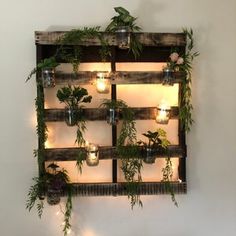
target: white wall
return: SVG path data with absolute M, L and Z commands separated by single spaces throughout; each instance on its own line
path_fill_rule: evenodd
M 85 1 L 79 0 L 43 0 L 39 1 L 31 0 L 14 1 L 10 0 L 1 0 L 0 15 L 0 33 L 1 76 L 0 97 L 1 104 L 0 141 L 0 184 L 1 188 L 0 201 L 0 235 L 13 236 L 49 236 L 62 235 L 60 226 L 61 216 L 56 215 L 58 207 L 46 207 L 43 218 L 39 221 L 35 211 L 28 213 L 25 209 L 26 194 L 31 183 L 31 179 L 37 172 L 36 160 L 32 158 L 32 149 L 36 147 L 37 141 L 33 125 L 35 89 L 35 82 L 24 83 L 27 74 L 35 63 L 34 30 L 63 29 L 72 27 L 100 25 L 105 26 L 114 13 L 113 7 L 121 5 L 130 10 L 132 14 L 139 17 L 139 22 L 145 31 L 162 32 L 179 32 L 183 26 L 191 27 L 195 30 L 196 48 L 202 53 L 194 65 L 193 100 L 195 109 L 194 114 L 195 124 L 191 132 L 188 136 L 188 160 L 187 164 L 188 186 L 188 194 L 183 196 L 177 196 L 180 205 L 178 209 L 174 207 L 170 200 L 169 196 L 155 196 L 143 197 L 144 208 L 131 211 L 126 197 L 114 197 L 76 198 L 74 202 L 73 225 L 73 235 L 88 236 L 128 236 L 132 235 L 141 236 L 212 236 L 228 235 L 232 236 L 236 234 L 236 189 L 235 185 L 236 175 L 235 167 L 236 139 L 235 129 L 236 107 L 235 59 L 236 51 L 236 12 L 236 0 L 177 0 L 168 1 L 160 0 L 131 0 L 127 1 L 89 0 Z

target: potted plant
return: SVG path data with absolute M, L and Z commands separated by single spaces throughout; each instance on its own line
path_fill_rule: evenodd
M 27 78 L 26 82 L 31 79 L 31 78 L 36 72 L 41 73 L 42 84 L 44 88 L 55 87 L 55 69 L 59 64 L 60 63 L 56 62 L 56 58 L 53 56 L 54 57 L 47 58 L 37 64 L 37 66 L 32 70 Z
M 59 170 L 59 166 L 53 163 L 47 167 L 47 172 L 39 177 L 33 178 L 34 184 L 30 187 L 27 200 L 26 207 L 29 211 L 33 208 L 35 204 L 38 212 L 38 215 L 41 219 L 43 213 L 44 205 L 44 197 L 47 192 L 47 201 L 50 205 L 54 205 L 60 203 L 60 196 L 64 190 L 67 196 L 67 200 L 66 202 L 64 214 L 64 224 L 63 231 L 65 236 L 66 236 L 71 226 L 70 221 L 72 209 L 72 191 L 71 187 L 69 183 L 69 177 L 64 169 Z
M 131 32 L 140 31 L 141 29 L 136 23 L 137 18 L 130 15 L 129 11 L 122 7 L 115 7 L 114 9 L 118 14 L 118 16 L 111 17 L 111 21 L 109 25 L 107 26 L 106 31 L 111 32 L 116 32 L 117 34 L 117 43 L 119 48 L 124 49 L 130 48 L 130 49 L 133 53 L 136 59 L 139 56 L 142 49 L 141 43 L 137 40 L 136 36 Z
M 104 99 L 100 107 L 107 109 L 107 123 L 111 125 L 116 125 L 118 123 L 120 116 L 121 111 L 123 108 L 127 108 L 127 106 L 124 101 L 120 100 L 108 99 Z
M 47 195 L 47 202 L 51 205 L 55 205 L 59 203 L 60 201 L 60 197 L 68 182 L 69 184 L 69 177 L 67 174 L 66 170 L 62 169 L 63 170 L 59 170 L 59 166 L 53 163 L 47 167 L 46 177 Z
M 77 86 L 79 87 L 67 85 L 69 86 L 63 87 L 57 91 L 57 97 L 61 103 L 63 103 L 62 102 L 66 104 L 65 111 L 65 121 L 68 126 L 73 126 L 77 124 L 79 120 L 82 121 L 82 112 L 81 107 L 82 109 L 81 103 L 90 103 L 92 98 L 92 96 L 88 96 L 88 93 L 86 89 L 79 86 Z
M 144 149 L 143 150 L 144 162 L 148 164 L 152 164 L 155 163 L 155 158 L 156 160 L 155 154 L 158 152 L 156 151 L 165 150 L 170 143 L 167 139 L 166 136 L 166 132 L 162 129 L 158 128 L 157 131 L 151 132 L 153 131 L 146 131 L 148 132 L 141 134 L 144 136 L 148 139 L 148 142 L 141 141 L 137 142 L 142 145 L 143 145 Z

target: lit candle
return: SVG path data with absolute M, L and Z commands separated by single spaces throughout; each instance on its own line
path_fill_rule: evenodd
M 100 93 L 109 93 L 109 80 L 106 76 L 105 78 L 105 74 L 103 73 L 98 73 L 97 75 L 96 84 L 97 92 Z
M 156 122 L 162 124 L 168 124 L 168 123 L 170 116 L 170 108 L 166 103 L 162 103 L 157 107 L 157 111 Z
M 89 144 L 87 148 L 87 153 L 86 162 L 88 166 L 97 166 L 99 162 L 99 157 L 98 146 L 94 144 Z

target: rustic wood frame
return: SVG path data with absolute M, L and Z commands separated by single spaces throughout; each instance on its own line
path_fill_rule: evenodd
M 116 72 L 116 62 L 166 62 L 170 53 L 172 48 L 178 48 L 180 52 L 184 52 L 186 44 L 186 35 L 182 33 L 136 33 L 137 37 L 143 45 L 143 51 L 140 57 L 136 61 L 132 54 L 117 47 L 115 34 L 111 33 L 103 33 L 105 38 L 109 44 L 111 51 L 110 61 L 112 74 L 111 79 L 111 99 L 116 99 L 116 84 L 157 84 L 162 82 L 162 72 L 158 71 L 154 72 L 132 72 L 122 71 Z M 75 194 L 83 196 L 120 195 L 126 195 L 125 183 L 117 183 L 117 159 L 122 158 L 116 155 L 117 126 L 112 125 L 112 147 L 100 147 L 100 159 L 112 159 L 112 183 L 86 183 L 72 184 Z M 179 166 L 178 171 L 181 182 L 170 182 L 175 193 L 187 193 L 186 172 L 186 159 L 187 153 L 185 132 L 181 127 L 180 119 L 178 132 L 179 138 L 179 145 L 172 145 L 168 147 L 170 157 L 179 157 Z M 42 32 L 36 31 L 35 38 L 37 58 L 37 63 L 46 58 L 53 55 L 57 47 L 56 40 L 62 36 L 65 32 Z M 38 148 L 42 155 L 43 160 L 39 160 L 39 171 L 42 175 L 45 161 L 64 161 L 75 160 L 75 155 L 79 148 L 63 148 L 47 149 L 39 136 L 38 144 Z M 92 84 L 96 76 L 96 72 L 86 72 L 80 72 L 75 76 L 71 74 L 59 72 L 56 73 L 56 84 L 67 84 L 68 82 L 76 84 Z M 82 45 L 87 52 L 81 62 L 99 62 L 100 58 L 97 53 L 100 46 L 100 40 L 94 38 L 86 41 Z M 142 182 L 138 189 L 140 195 L 151 194 L 164 194 L 169 193 L 163 182 L 148 183 Z M 43 109 L 45 122 L 59 122 L 64 120 L 64 113 L 62 109 Z M 144 108 L 133 108 L 135 115 L 135 119 L 155 119 L 156 108 L 152 107 Z M 86 120 L 106 120 L 106 115 L 105 109 L 97 109 L 92 108 L 83 110 Z M 185 75 L 179 72 L 175 74 L 175 83 L 179 83 L 179 102 L 181 101 L 180 97 L 182 88 L 181 84 Z M 178 119 L 179 109 L 184 104 L 179 104 L 178 107 L 171 107 L 171 119 Z M 44 90 L 40 83 L 37 83 L 37 96 L 41 96 L 44 101 Z M 157 152 L 157 158 L 162 158 L 166 156 L 161 152 Z M 40 76 L 37 72 L 36 81 L 40 82 Z

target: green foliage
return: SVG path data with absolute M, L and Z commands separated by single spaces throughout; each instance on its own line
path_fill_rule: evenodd
M 100 27 L 98 26 L 94 27 L 85 27 L 82 29 L 74 29 L 64 34 L 56 43 L 61 45 L 58 49 L 56 54 L 61 56 L 60 57 L 67 62 L 72 64 L 74 73 L 78 73 L 78 69 L 82 56 L 83 53 L 81 45 L 83 43 L 90 39 L 97 37 L 100 40 L 101 44 L 101 48 L 99 52 L 101 57 L 101 60 L 104 61 L 110 56 L 110 53 L 107 42 L 104 40 L 103 36 L 100 31 L 99 33 Z M 69 48 L 68 45 L 72 45 Z
M 57 166 L 54 162 L 47 167 L 47 172 L 43 175 L 41 177 L 37 177 L 33 178 L 34 183 L 30 188 L 28 194 L 28 198 L 26 202 L 26 207 L 30 212 L 37 202 L 36 208 L 38 213 L 39 218 L 40 216 L 40 219 L 43 213 L 44 203 L 44 199 L 42 196 L 46 189 L 50 188 L 53 189 L 60 189 L 60 190 L 64 189 L 67 193 L 67 201 L 64 214 L 64 222 L 65 222 L 63 230 L 65 236 L 66 236 L 68 231 L 71 227 L 70 222 L 72 207 L 72 191 L 71 187 L 69 183 L 70 182 L 69 177 L 67 173 L 64 169 L 60 170 L 58 164 Z
M 34 207 L 35 203 L 37 203 L 37 210 L 39 218 L 41 218 L 43 212 L 44 204 L 42 198 L 42 191 L 44 187 L 44 182 L 42 178 L 36 177 L 34 179 L 33 177 L 34 184 L 30 187 L 27 197 L 28 195 L 28 198 L 26 204 L 26 210 L 27 208 L 30 212 L 33 207 Z
M 64 217 L 64 226 L 63 228 L 64 236 L 68 235 L 68 232 L 71 227 L 70 221 L 71 217 L 72 209 L 72 190 L 71 186 L 67 186 L 67 200 L 65 208 Z
M 37 123 L 36 130 L 39 142 L 39 148 L 36 154 L 35 152 L 34 155 L 38 155 L 39 173 L 41 176 L 44 172 L 44 146 L 47 139 L 47 127 L 44 118 L 44 96 L 42 84 L 42 82 L 41 80 L 37 82 L 37 96 L 35 100 L 35 104 L 37 116 Z
M 85 120 L 82 120 L 82 119 L 78 121 L 77 126 L 77 130 L 75 143 L 76 141 L 79 147 L 83 145 L 84 143 L 85 145 L 85 140 L 83 136 L 84 133 L 86 129 L 86 125 Z
M 86 89 L 79 86 L 77 86 L 79 87 L 67 85 L 69 86 L 63 87 L 57 91 L 57 97 L 61 103 L 65 103 L 68 107 L 72 108 L 76 108 L 82 103 L 90 103 L 92 98 L 92 96 L 88 96 L 88 93 Z
M 80 174 L 82 174 L 82 171 L 83 163 L 86 158 L 86 152 L 84 152 L 81 150 L 79 150 L 78 153 L 76 161 L 76 165 Z
M 140 199 L 140 195 L 138 193 L 138 188 L 141 181 L 141 175 L 142 161 L 139 157 L 140 153 L 137 145 L 135 145 L 136 141 L 136 130 L 135 126 L 134 115 L 131 109 L 127 105 L 124 101 L 120 100 L 112 100 L 104 99 L 102 104 L 99 106 L 109 109 L 119 109 L 121 112 L 123 121 L 121 131 L 118 138 L 117 143 L 117 151 L 118 155 L 122 158 L 121 161 L 121 170 L 123 171 L 126 182 L 126 188 L 128 195 L 128 199 L 130 199 L 131 205 L 132 210 L 134 206 L 137 204 L 142 207 L 142 203 Z M 137 174 L 137 179 L 135 178 Z
M 170 157 L 169 157 L 165 159 L 166 161 L 166 166 L 162 169 L 163 175 L 163 180 L 162 180 L 165 184 L 171 196 L 171 198 L 175 206 L 178 207 L 178 204 L 175 198 L 175 195 L 173 189 L 171 185 L 171 182 L 173 174 L 172 163 Z
M 48 171 L 45 174 L 46 181 L 45 181 L 48 188 L 54 189 L 58 189 L 61 190 L 65 187 L 68 182 L 69 184 L 69 177 L 67 171 L 63 169 L 61 170 L 60 171 L 60 167 L 54 163 L 51 163 L 47 168 Z
M 192 105 L 191 98 L 192 94 L 191 93 L 192 71 L 192 63 L 195 57 L 196 57 L 200 54 L 197 52 L 192 52 L 194 45 L 193 30 L 183 29 L 183 32 L 186 36 L 187 39 L 186 52 L 180 56 L 178 51 L 174 50 L 171 54 L 176 53 L 179 60 L 171 60 L 167 63 L 167 67 L 174 70 L 175 71 L 180 71 L 184 72 L 185 76 L 183 80 L 181 99 L 180 104 L 181 104 L 179 117 L 181 122 L 182 128 L 183 129 L 188 132 L 190 129 L 193 122 L 192 115 L 193 106 Z
M 110 24 L 106 27 L 106 31 L 110 32 L 114 32 L 117 31 L 118 28 L 122 26 L 126 26 L 129 27 L 130 31 L 133 32 L 140 31 L 141 29 L 136 23 L 137 18 L 130 15 L 129 11 L 128 11 L 122 7 L 116 7 L 114 8 L 118 15 L 111 18 L 111 20 Z M 130 43 L 130 49 L 136 60 L 138 56 L 139 57 L 142 50 L 142 45 L 138 40 L 136 36 L 137 35 L 131 34 Z
M 78 110 L 78 112 L 81 111 L 82 105 L 80 104 L 85 103 L 90 103 L 93 96 L 89 96 L 87 91 L 86 89 L 79 86 L 77 87 L 68 85 L 67 87 L 60 88 L 57 92 L 57 96 L 59 100 L 59 101 L 64 103 L 71 108 Z M 81 112 L 80 113 L 78 117 L 76 140 L 76 141 L 80 147 L 81 146 L 85 143 L 84 137 L 83 139 L 83 134 L 86 129 L 86 124 Z
M 154 148 L 158 148 L 160 147 L 166 149 L 169 144 L 170 146 L 170 142 L 167 140 L 166 135 L 166 131 L 163 131 L 165 130 L 159 128 L 156 132 L 146 131 L 148 132 L 141 134 L 148 138 L 148 145 L 146 142 L 140 141 L 137 143 L 141 144 L 145 145 L 143 146 Z
M 26 82 L 31 79 L 32 76 L 37 72 L 41 71 L 42 69 L 49 68 L 54 68 L 58 66 L 60 64 L 56 62 L 56 58 L 53 56 L 49 58 L 47 58 L 38 63 L 36 67 L 31 71 L 26 80 Z
M 111 21 L 109 25 L 107 26 L 106 31 L 112 32 L 116 31 L 118 27 L 122 26 L 126 26 L 130 27 L 130 28 L 133 32 L 136 31 L 140 31 L 141 29 L 138 25 L 137 27 L 135 20 L 136 22 L 137 18 L 130 15 L 129 11 L 128 11 L 122 7 L 115 7 L 114 9 L 118 14 L 118 16 L 115 16 L 111 18 Z
M 200 54 L 197 52 L 192 52 L 192 50 L 194 46 L 193 31 L 192 29 L 188 30 L 187 29 L 183 29 L 183 31 L 186 35 L 187 39 L 187 44 L 186 53 L 184 57 L 185 63 L 184 62 L 184 67 L 182 69 L 186 74 L 185 78 L 183 82 L 183 85 L 181 97 L 181 101 L 180 114 L 179 114 L 181 122 L 182 128 L 186 130 L 187 132 L 190 131 L 191 126 L 194 121 L 193 122 L 192 116 L 192 112 L 193 108 L 191 99 L 192 95 L 191 92 L 192 72 L 192 60 Z
M 130 200 L 131 207 L 133 210 L 133 208 L 137 203 L 137 205 L 142 207 L 143 205 L 138 192 L 139 190 L 139 186 L 140 182 L 142 182 L 141 174 L 142 164 L 142 159 L 140 158 L 140 154 L 138 146 L 134 144 L 129 144 L 126 146 L 118 146 L 117 149 L 119 155 L 122 159 L 121 160 L 121 169 L 123 172 L 126 182 L 126 188 L 128 196 L 129 201 Z

